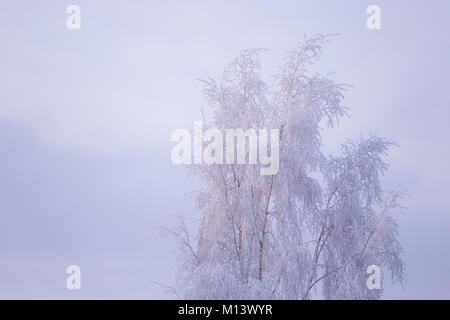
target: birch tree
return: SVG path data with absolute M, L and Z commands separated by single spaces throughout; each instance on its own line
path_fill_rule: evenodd
M 195 196 L 200 221 L 197 234 L 191 235 L 182 220 L 172 232 L 179 241 L 179 263 L 177 275 L 176 292 L 180 298 L 195 299 L 379 299 L 383 290 L 369 290 L 366 285 L 368 265 L 376 265 L 395 282 L 402 282 L 404 277 L 404 265 L 400 257 L 402 249 L 397 239 L 397 225 L 391 214 L 399 205 L 400 193 L 383 191 L 379 178 L 389 168 L 385 160 L 388 148 L 394 144 L 387 139 L 371 136 L 344 143 L 338 155 L 326 155 L 322 150 L 321 131 L 332 129 L 348 111 L 342 104 L 346 87 L 326 77 L 310 73 L 309 69 L 320 59 L 322 46 L 329 40 L 325 35 L 306 39 L 288 53 L 279 73 L 272 78 L 269 85 L 261 79 L 258 58 L 261 50 L 245 50 L 226 67 L 221 78 L 204 80 L 204 93 L 213 115 L 211 119 L 204 119 L 205 127 L 223 130 L 230 128 L 278 128 L 280 132 L 279 170 L 275 175 L 263 176 L 259 174 L 260 164 L 209 164 L 190 166 L 191 173 L 203 182 L 203 188 Z

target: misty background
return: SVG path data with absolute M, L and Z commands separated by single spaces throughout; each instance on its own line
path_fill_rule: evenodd
M 364 133 L 374 132 L 398 142 L 401 147 L 391 149 L 388 159 L 390 170 L 383 179 L 386 190 L 408 190 L 409 197 L 403 200 L 406 211 L 397 215 L 407 280 L 404 288 L 390 285 L 389 275 L 385 275 L 384 299 L 450 299 L 450 236 L 449 173 L 450 153 L 448 148 L 450 91 L 448 87 L 450 41 L 448 36 L 450 5 L 449 1 L 226 1 L 164 1 L 41 1 L 5 0 L 0 6 L 0 298 L 61 299 L 172 298 L 156 282 L 172 285 L 175 266 L 174 242 L 160 235 L 159 227 L 175 223 L 173 215 L 183 212 L 192 213 L 193 203 L 185 194 L 201 186 L 182 168 L 170 162 L 171 132 L 178 128 L 191 128 L 193 121 L 201 119 L 200 107 L 207 110 L 199 78 L 218 77 L 226 65 L 245 48 L 266 48 L 270 50 L 261 55 L 262 73 L 267 76 L 275 73 L 285 54 L 307 35 L 340 33 L 323 49 L 323 59 L 311 69 L 323 74 L 337 72 L 330 77 L 338 82 L 352 85 L 344 101 L 351 114 L 338 127 L 323 135 L 326 151 L 337 152 L 340 143 Z M 81 7 L 81 30 L 68 30 L 66 7 L 72 3 Z M 81 290 L 68 290 L 66 268 L 73 263 L 81 267 Z M 381 30 L 368 30 L 366 9 L 371 3 L 381 7 Z

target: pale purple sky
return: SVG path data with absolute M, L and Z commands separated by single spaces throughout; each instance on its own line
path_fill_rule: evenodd
M 334 152 L 338 143 L 361 134 L 374 132 L 397 141 L 402 147 L 392 150 L 389 159 L 391 167 L 384 180 L 387 189 L 407 189 L 410 195 L 403 204 L 409 209 L 398 218 L 408 281 L 405 288 L 385 286 L 384 298 L 450 298 L 450 205 L 449 152 L 448 148 L 450 91 L 448 87 L 450 41 L 448 36 L 450 5 L 448 1 L 250 1 L 163 1 L 36 1 L 6 0 L 0 6 L 0 298 L 170 298 L 150 280 L 171 284 L 174 266 L 173 242 L 159 235 L 158 226 L 173 223 L 172 215 L 181 210 L 192 211 L 192 203 L 185 199 L 185 193 L 200 186 L 170 161 L 170 133 L 177 128 L 188 128 L 201 117 L 200 108 L 206 108 L 198 78 L 217 77 L 227 63 L 244 48 L 268 48 L 261 58 L 265 74 L 274 73 L 284 54 L 306 35 L 340 33 L 324 49 L 323 60 L 313 70 L 323 73 L 334 71 L 333 79 L 353 85 L 344 101 L 351 110 L 351 118 L 344 120 L 339 128 L 324 136 L 326 148 Z M 372 31 L 366 28 L 366 9 L 372 3 L 381 7 L 382 30 Z M 78 264 L 82 271 L 82 290 L 66 289 L 66 266 Z M 81 30 L 69 31 L 66 26 L 68 4 L 80 5 L 82 20 Z

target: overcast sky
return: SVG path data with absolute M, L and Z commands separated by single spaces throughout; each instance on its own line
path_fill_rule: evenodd
M 192 211 L 192 204 L 184 194 L 200 186 L 170 161 L 170 133 L 177 128 L 190 128 L 195 120 L 201 119 L 200 108 L 206 108 L 198 78 L 217 77 L 225 66 L 244 48 L 268 48 L 261 58 L 265 76 L 276 72 L 284 54 L 306 35 L 338 33 L 324 49 L 323 60 L 312 70 L 323 73 L 337 72 L 331 76 L 336 81 L 353 85 L 345 99 L 351 115 L 340 127 L 324 135 L 326 150 L 335 151 L 339 143 L 364 133 L 374 132 L 398 142 L 402 147 L 391 150 L 389 158 L 391 167 L 384 179 L 386 189 L 408 190 L 410 196 L 403 202 L 408 209 L 398 217 L 408 281 L 404 289 L 386 284 L 384 298 L 450 298 L 450 236 L 449 173 L 450 153 L 448 149 L 450 92 L 448 88 L 450 41 L 448 37 L 450 5 L 448 1 L 214 1 L 44 1 L 6 0 L 0 6 L 0 298 L 168 298 L 163 289 L 151 281 L 170 284 L 173 276 L 174 256 L 172 241 L 159 235 L 158 226 L 171 224 L 177 211 Z M 82 272 L 82 290 L 67 290 L 65 268 L 72 264 L 80 265 Z M 81 29 L 68 31 L 66 7 L 75 3 L 81 7 Z M 381 30 L 368 30 L 366 9 L 372 3 L 381 7 Z

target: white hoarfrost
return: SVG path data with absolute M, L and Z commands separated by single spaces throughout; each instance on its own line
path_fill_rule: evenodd
M 205 81 L 204 93 L 215 115 L 210 121 L 204 120 L 205 128 L 217 128 L 223 132 L 229 128 L 275 128 L 280 130 L 279 170 L 275 175 L 260 176 L 260 164 L 206 164 L 189 166 L 205 185 L 196 197 L 201 221 L 196 236 L 190 236 L 183 221 L 172 232 L 179 241 L 180 253 L 175 292 L 180 298 L 195 299 L 375 299 L 380 297 L 382 290 L 369 290 L 366 285 L 367 278 L 366 267 L 376 265 L 394 281 L 403 282 L 404 265 L 400 257 L 401 247 L 397 240 L 397 225 L 389 213 L 398 206 L 399 193 L 383 193 L 379 178 L 388 168 L 383 159 L 391 142 L 385 139 L 373 136 L 343 145 L 341 156 L 328 156 L 322 153 L 320 130 L 332 128 L 347 111 L 342 105 L 344 87 L 325 77 L 310 74 L 306 69 L 319 59 L 322 45 L 328 40 L 324 35 L 307 39 L 289 54 L 270 87 L 259 76 L 260 65 L 257 59 L 260 50 L 245 50 L 225 69 L 221 79 Z

